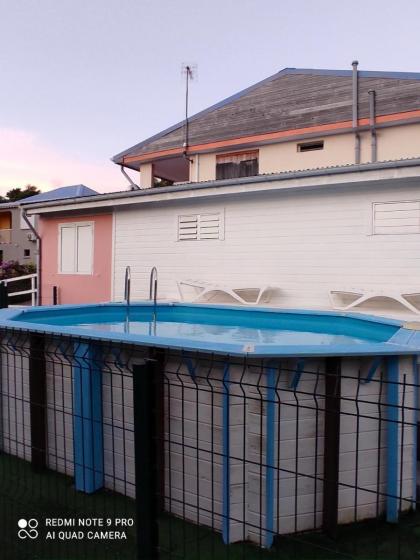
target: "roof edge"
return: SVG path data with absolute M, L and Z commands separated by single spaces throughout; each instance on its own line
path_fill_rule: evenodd
M 130 191 L 122 191 L 111 193 L 107 193 L 70 199 L 51 201 L 44 203 L 35 203 L 27 209 L 30 210 L 94 202 L 99 202 L 124 198 L 134 198 L 153 195 L 174 193 L 186 191 L 201 190 L 209 188 L 242 185 L 262 182 L 285 181 L 283 180 L 314 177 L 321 176 L 329 176 L 390 169 L 397 169 L 415 167 L 420 167 L 420 157 L 400 160 L 392 160 L 380 162 L 356 164 L 351 164 L 321 168 L 301 170 L 259 175 L 249 177 L 201 182 L 197 183 L 185 183 L 177 186 L 159 187 Z

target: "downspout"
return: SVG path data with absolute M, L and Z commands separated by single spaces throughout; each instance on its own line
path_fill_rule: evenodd
M 353 71 L 352 76 L 352 126 L 355 133 L 355 163 L 358 164 L 360 163 L 360 136 L 358 130 L 358 66 L 358 61 L 356 60 L 352 62 Z
M 376 124 L 376 93 L 373 89 L 368 91 L 369 97 L 369 107 L 370 121 L 371 143 L 371 161 L 376 163 L 377 159 L 377 135 L 375 126 Z
M 196 171 L 196 182 L 199 182 L 200 178 L 200 156 L 198 152 L 196 155 L 195 161 L 196 165 L 195 173 Z
M 131 178 L 125 170 L 123 165 L 121 163 L 120 165 L 120 169 L 122 173 L 128 181 L 130 184 L 130 190 L 140 190 L 140 187 L 136 184 L 135 184 Z
M 42 304 L 42 284 L 41 286 L 42 276 L 41 266 L 42 260 L 42 241 L 41 237 L 28 218 L 26 211 L 22 206 L 20 206 L 23 219 L 28 226 L 31 231 L 36 238 L 37 248 L 37 256 L 36 260 L 37 276 L 37 289 L 36 302 L 38 306 Z

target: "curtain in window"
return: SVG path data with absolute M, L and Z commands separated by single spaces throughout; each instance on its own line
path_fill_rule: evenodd
M 216 179 L 226 179 L 251 176 L 258 174 L 258 154 L 257 150 L 252 152 L 245 152 L 233 154 L 226 154 L 217 156 L 216 163 Z

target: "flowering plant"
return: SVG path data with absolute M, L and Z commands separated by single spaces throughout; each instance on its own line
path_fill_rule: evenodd
M 26 264 L 21 264 L 17 261 L 12 260 L 3 262 L 0 266 L 0 280 L 10 278 L 32 274 L 36 273 L 36 268 L 34 264 L 30 263 Z

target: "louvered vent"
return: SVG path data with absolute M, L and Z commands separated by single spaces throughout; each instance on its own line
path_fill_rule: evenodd
M 405 201 L 399 202 L 373 203 L 373 234 L 399 234 L 420 233 L 420 201 Z
M 178 219 L 178 241 L 197 240 L 223 239 L 223 221 L 220 213 L 211 213 L 207 214 L 181 215 Z

